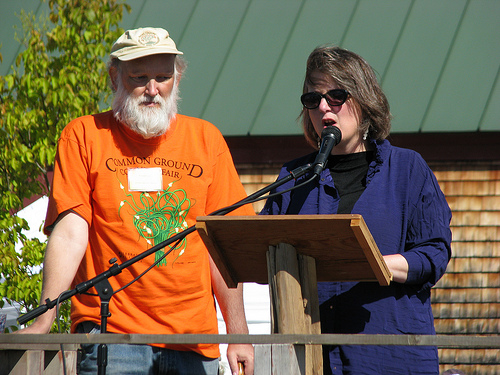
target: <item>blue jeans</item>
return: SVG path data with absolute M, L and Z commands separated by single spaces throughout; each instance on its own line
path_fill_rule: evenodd
M 179 351 L 155 347 L 148 345 L 122 344 L 107 344 L 107 358 L 106 375 L 199 375 L 203 374 L 210 375 L 218 375 L 219 360 L 205 357 L 197 353 L 190 351 Z M 98 345 L 91 344 L 89 345 L 82 345 L 82 353 L 78 375 L 97 375 L 98 371 L 98 365 L 97 361 L 98 351 Z M 97 325 L 89 333 L 100 333 L 99 329 Z

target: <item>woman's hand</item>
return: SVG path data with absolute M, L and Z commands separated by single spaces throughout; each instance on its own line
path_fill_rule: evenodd
M 390 255 L 383 256 L 384 260 L 386 263 L 393 276 L 393 281 L 400 283 L 406 282 L 408 274 L 408 264 L 405 258 L 400 254 L 394 254 Z

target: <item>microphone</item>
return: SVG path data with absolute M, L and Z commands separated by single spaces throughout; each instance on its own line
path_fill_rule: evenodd
M 338 144 L 341 140 L 342 136 L 340 129 L 338 127 L 329 125 L 331 126 L 325 126 L 321 134 L 321 145 L 319 151 L 313 164 L 313 171 L 315 175 L 319 175 L 326 166 L 327 161 L 330 154 L 334 146 Z

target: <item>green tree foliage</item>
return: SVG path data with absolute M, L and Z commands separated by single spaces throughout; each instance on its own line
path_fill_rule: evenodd
M 0 77 L 0 275 L 3 281 L 0 285 L 0 296 L 11 302 L 16 301 L 21 304 L 22 313 L 39 306 L 42 276 L 40 271 L 46 243 L 25 236 L 21 231 L 29 228 L 27 222 L 15 214 L 22 206 L 24 201 L 35 196 L 46 195 L 50 190 L 50 172 L 54 163 L 57 139 L 63 128 L 71 119 L 86 114 L 95 113 L 107 105 L 111 93 L 108 87 L 106 67 L 106 59 L 113 41 L 124 31 L 118 27 L 125 9 L 130 12 L 130 7 L 119 0 L 48 0 L 49 14 L 37 22 L 33 15 L 21 14 L 24 32 L 22 42 L 27 48 L 18 55 L 10 74 Z M 68 303 L 61 306 L 62 331 L 68 330 L 69 312 Z M 17 252 L 15 246 L 19 242 L 22 246 Z

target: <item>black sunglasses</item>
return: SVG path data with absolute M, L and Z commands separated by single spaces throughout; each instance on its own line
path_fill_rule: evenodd
M 314 109 L 319 107 L 322 98 L 325 98 L 329 106 L 340 106 L 344 104 L 348 98 L 349 94 L 346 90 L 340 89 L 334 89 L 329 91 L 325 94 L 321 94 L 317 92 L 311 92 L 303 94 L 300 99 L 303 105 L 307 109 Z

